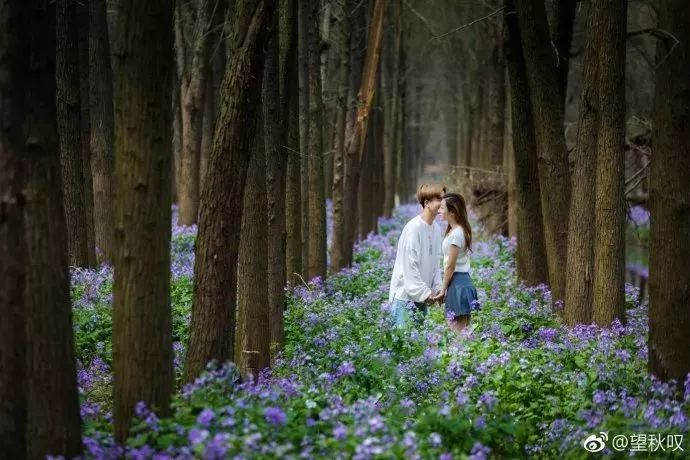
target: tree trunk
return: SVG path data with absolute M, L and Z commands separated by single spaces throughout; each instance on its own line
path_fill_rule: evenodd
M 113 82 L 107 24 L 106 0 L 92 0 L 88 3 L 89 13 L 89 67 L 90 77 L 89 81 L 90 149 L 92 154 L 93 198 L 95 242 L 100 262 L 113 263 L 114 193 L 114 178 L 115 164 L 114 149 Z
M 598 125 L 595 221 L 596 235 L 594 250 L 594 288 L 593 321 L 602 326 L 609 326 L 616 317 L 625 325 L 625 298 L 624 293 L 625 271 L 625 118 L 626 111 L 625 94 L 626 29 L 627 0 L 603 0 L 595 4 L 601 23 L 601 40 L 598 48 L 599 114 Z
M 526 70 L 520 35 L 520 29 L 515 14 L 511 14 L 515 9 L 513 0 L 505 0 L 506 24 L 510 38 L 507 60 L 510 82 L 512 130 L 517 209 L 517 231 L 518 243 L 516 256 L 518 277 L 529 286 L 535 286 L 548 281 L 547 261 L 543 228 L 542 212 L 536 143 L 534 132 L 534 120 L 532 114 L 532 104 L 530 100 Z
M 209 169 L 201 196 L 199 226 L 196 247 L 193 302 L 189 341 L 185 369 L 185 380 L 190 381 L 198 376 L 209 361 L 216 360 L 220 363 L 233 359 L 237 284 L 238 251 L 244 192 L 252 142 L 255 136 L 257 111 L 260 107 L 261 83 L 263 71 L 263 50 L 265 30 L 274 8 L 273 2 L 258 0 L 246 0 L 234 6 L 232 34 L 228 40 L 229 54 L 225 78 L 223 82 L 221 108 L 208 165 Z
M 571 190 L 570 185 L 569 169 L 563 124 L 564 111 L 552 58 L 549 33 L 544 5 L 538 2 L 518 2 L 517 12 L 531 98 L 532 106 L 540 109 L 533 112 L 538 159 L 540 188 L 542 201 L 544 226 L 550 285 L 554 302 L 562 301 L 565 296 L 565 268 L 567 253 L 567 228 Z
M 350 75 L 350 35 L 351 31 L 350 4 L 348 0 L 343 1 L 336 14 L 339 19 L 338 34 L 335 39 L 338 43 L 337 48 L 339 52 L 339 70 L 336 115 L 335 131 L 334 160 L 334 170 L 332 187 L 333 213 L 333 232 L 331 245 L 330 273 L 336 273 L 343 265 L 343 254 L 342 245 L 344 225 L 343 214 L 344 176 L 345 171 L 344 156 L 346 119 L 348 111 L 347 103 Z
M 579 323 L 590 324 L 592 317 L 592 285 L 594 277 L 594 253 L 595 223 L 592 217 L 592 211 L 595 207 L 597 152 L 596 153 L 599 105 L 597 49 L 602 37 L 596 8 L 590 6 L 586 26 L 587 34 L 582 81 L 582 91 L 576 144 L 573 156 L 574 164 L 572 179 L 573 191 L 569 219 L 568 256 L 564 321 L 571 326 Z
M 479 167 L 479 162 L 478 164 L 480 149 L 480 137 L 481 127 L 480 123 L 481 113 L 481 101 L 483 98 L 483 85 L 479 82 L 476 93 L 472 98 L 470 112 L 471 147 L 469 154 L 466 159 L 466 166 L 471 167 Z
M 26 336 L 26 309 L 24 295 L 27 266 L 24 221 L 24 201 L 21 194 L 24 178 L 22 160 L 25 149 L 23 134 L 23 124 L 25 116 L 24 101 L 28 69 L 28 47 L 29 31 L 32 18 L 18 2 L 2 1 L 0 5 L 0 74 L 4 76 L 0 81 L 0 104 L 2 108 L 3 120 L 0 130 L 0 319 L 0 412 L 0 451 L 9 458 L 21 460 L 26 458 L 27 439 L 26 433 L 27 387 Z
M 84 203 L 88 256 L 89 267 L 95 267 L 97 263 L 97 258 L 95 242 L 93 182 L 91 161 L 92 157 L 90 146 L 90 107 L 89 88 L 91 80 L 89 58 L 89 16 L 88 5 L 77 3 L 76 12 L 76 20 L 78 36 L 78 67 L 80 90 L 80 137 L 84 184 Z
M 267 246 L 269 237 L 266 222 L 268 215 L 266 206 L 257 206 L 256 197 L 262 196 L 266 189 L 266 157 L 264 153 L 264 141 L 263 130 L 259 124 L 247 175 L 242 218 L 239 252 L 238 313 L 238 330 L 235 355 L 244 380 L 251 376 L 256 380 L 259 372 L 270 364 L 270 339 L 267 266 L 268 250 Z M 276 56 L 270 57 L 271 53 L 269 49 L 266 53 L 266 67 L 271 66 L 271 60 L 275 61 Z M 276 238 L 277 234 L 270 237 Z
M 302 259 L 303 275 L 308 277 L 309 255 L 309 193 L 309 157 L 308 152 L 309 136 L 309 46 L 308 31 L 310 27 L 308 12 L 309 0 L 297 0 L 298 40 L 298 74 L 299 96 L 299 130 L 300 146 L 299 150 L 300 170 L 301 211 Z
M 220 89 L 226 64 L 226 41 L 223 29 L 223 23 L 226 13 L 226 8 L 223 3 L 217 6 L 213 3 L 212 31 L 209 31 L 208 51 L 210 63 L 210 68 L 206 77 L 206 89 L 204 97 L 204 112 L 202 128 L 202 138 L 200 148 L 200 165 L 199 190 L 203 189 L 205 177 L 207 171 L 208 159 L 212 146 L 215 124 L 218 118 L 219 110 Z
M 289 108 L 287 145 L 289 149 L 286 176 L 286 275 L 289 285 L 293 286 L 300 282 L 300 277 L 303 272 L 302 257 L 302 239 L 301 232 L 302 228 L 301 197 L 299 126 L 299 103 L 297 95 L 298 91 L 296 78 L 291 84 Z M 293 67 L 293 72 L 297 69 Z
M 553 19 L 551 23 L 551 36 L 557 53 L 556 68 L 558 84 L 562 100 L 564 104 L 567 94 L 567 88 L 570 57 L 570 50 L 573 34 L 573 28 L 576 12 L 576 6 L 577 0 L 555 0 L 553 3 Z
M 120 0 L 117 27 L 113 43 L 115 54 L 114 90 L 116 171 L 117 185 L 115 240 L 116 244 L 115 273 L 113 291 L 113 369 L 114 373 L 113 406 L 116 440 L 123 443 L 127 437 L 137 402 L 142 401 L 162 416 L 170 414 L 169 405 L 174 386 L 172 343 L 172 325 L 170 305 L 170 246 L 171 230 L 170 167 L 172 148 L 170 134 L 172 128 L 170 112 L 173 65 L 172 2 L 151 3 Z
M 284 289 L 286 282 L 286 176 L 288 150 L 283 147 L 286 143 L 287 125 L 286 121 L 289 96 L 286 92 L 294 75 L 292 63 L 296 57 L 294 17 L 296 1 L 283 3 L 278 14 L 274 15 L 271 34 L 266 46 L 266 58 L 263 83 L 263 108 L 266 169 L 266 188 L 268 192 L 268 231 L 267 240 L 268 256 L 267 273 L 268 299 L 271 357 L 275 357 L 283 342 Z
M 510 103 L 510 83 L 508 79 L 508 71 L 506 67 L 504 83 L 506 92 L 505 98 L 508 102 L 505 107 L 504 156 L 504 170 L 506 174 L 507 190 L 508 236 L 517 238 L 518 234 L 518 212 L 516 189 L 515 161 L 512 132 L 512 119 Z
M 357 201 L 357 216 L 356 220 L 357 226 L 356 235 L 353 242 L 365 239 L 370 230 L 370 213 L 372 204 L 373 188 L 375 161 L 374 157 L 375 153 L 374 141 L 376 125 L 376 113 L 373 109 L 369 115 L 368 126 L 368 135 L 364 142 L 364 153 L 360 167 L 361 170 L 356 197 Z
M 372 143 L 374 159 L 373 163 L 371 193 L 369 196 L 369 221 L 368 230 L 376 234 L 378 227 L 378 218 L 383 215 L 383 200 L 381 199 L 384 195 L 384 175 L 384 154 L 383 150 L 384 138 L 385 116 L 384 108 L 382 106 L 383 92 L 381 88 L 380 74 L 379 72 L 378 90 L 377 88 L 379 102 L 375 110 L 375 124 L 372 133 Z
M 90 267 L 87 224 L 85 173 L 81 140 L 79 58 L 77 32 L 76 3 L 72 0 L 59 0 L 57 4 L 56 36 L 57 44 L 56 49 L 57 113 L 65 213 L 67 224 L 70 265 L 81 267 Z
M 173 153 L 171 189 L 172 189 L 172 199 L 173 203 L 179 203 L 178 192 L 181 153 L 182 149 L 182 136 L 179 81 L 176 73 L 173 74 L 172 95 L 172 104 L 171 104 L 173 124 L 172 129 L 172 145 Z
M 309 231 L 308 268 L 307 273 L 309 279 L 316 277 L 325 278 L 327 270 L 326 219 L 326 208 L 324 182 L 323 129 L 323 107 L 320 68 L 319 37 L 319 0 L 309 0 L 310 12 L 308 37 L 309 83 L 309 135 L 308 154 L 309 158 L 308 185 L 308 211 Z
M 680 0 L 670 0 L 659 3 L 658 27 L 670 33 L 679 42 L 669 39 L 657 42 L 657 81 L 662 84 L 656 84 L 654 118 L 655 136 L 653 142 L 654 160 L 651 165 L 650 204 L 651 218 L 650 241 L 650 292 L 649 370 L 657 377 L 666 381 L 673 379 L 680 383 L 684 381 L 690 369 L 690 271 L 687 264 L 690 259 L 690 247 L 687 236 L 690 232 L 690 81 L 686 76 L 690 74 L 690 4 Z
M 357 110 L 353 128 L 346 139 L 346 154 L 348 159 L 346 169 L 349 165 L 351 173 L 346 173 L 344 191 L 345 189 L 343 208 L 345 223 L 353 222 L 356 215 L 357 193 L 365 141 L 367 134 L 367 123 L 373 100 L 380 52 L 385 6 L 385 0 L 375 0 L 366 51 L 361 80 L 361 86 L 357 95 L 356 105 Z M 343 244 L 343 263 L 347 266 L 351 264 L 352 260 L 355 231 L 355 225 L 345 224 Z
M 398 0 L 396 4 L 395 27 L 395 37 L 393 51 L 393 63 L 388 80 L 390 83 L 390 96 L 389 113 L 386 113 L 386 119 L 384 147 L 384 199 L 383 208 L 385 217 L 391 217 L 394 206 L 394 200 L 396 188 L 395 162 L 396 150 L 396 130 L 399 105 L 399 89 L 401 56 L 402 36 L 402 17 L 403 9 L 402 0 Z
M 325 199 L 332 199 L 333 167 L 333 122 L 333 104 L 327 102 L 333 100 L 333 80 L 335 80 L 333 73 L 333 50 L 331 25 L 334 6 L 333 2 L 320 2 L 319 8 L 320 12 L 318 34 L 319 65 L 320 67 L 322 111 L 322 144 L 324 152 L 323 164 L 324 174 L 324 187 Z
M 397 152 L 396 175 L 396 189 L 397 201 L 400 203 L 407 203 L 409 190 L 407 187 L 408 180 L 407 178 L 409 173 L 406 168 L 409 154 L 406 141 L 408 104 L 406 94 L 406 82 L 402 76 L 406 69 L 407 65 L 406 51 L 404 45 L 404 35 L 401 44 L 399 95 L 399 106 L 397 118 L 396 146 Z
M 208 69 L 208 33 L 211 2 L 207 0 L 197 0 L 190 4 L 178 4 L 178 17 L 176 23 L 183 31 L 176 36 L 182 35 L 184 42 L 177 45 L 179 59 L 183 59 L 180 76 L 180 95 L 182 138 L 182 146 L 178 187 L 179 219 L 180 225 L 191 225 L 197 222 L 199 203 L 200 152 L 203 129 L 204 102 Z
M 503 26 L 503 19 L 499 16 L 494 16 L 489 23 L 489 40 L 490 44 L 488 74 L 488 112 L 487 147 L 490 169 L 496 170 L 501 168 L 503 162 L 504 150 L 505 114 L 505 68 L 503 44 L 504 39 Z
M 27 21 L 21 21 L 22 43 L 28 47 L 22 67 L 26 73 L 26 90 L 22 97 L 23 107 L 27 109 L 26 117 L 21 120 L 25 153 L 25 178 L 23 194 L 25 235 L 27 268 L 24 297 L 26 311 L 27 403 L 27 417 L 26 438 L 28 442 L 27 458 L 43 458 L 47 455 L 62 455 L 69 458 L 79 455 L 81 451 L 80 421 L 69 285 L 67 233 L 63 204 L 56 120 L 56 83 L 55 79 L 56 25 L 56 11 L 44 2 L 31 2 L 26 14 Z M 78 121 L 74 131 L 79 132 Z M 78 142 L 76 152 L 80 153 Z

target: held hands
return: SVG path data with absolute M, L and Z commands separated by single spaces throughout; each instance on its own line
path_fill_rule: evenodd
M 430 304 L 431 305 L 436 303 L 441 304 L 445 301 L 446 294 L 446 290 L 441 290 L 436 293 L 437 294 L 432 294 L 427 298 L 426 303 Z

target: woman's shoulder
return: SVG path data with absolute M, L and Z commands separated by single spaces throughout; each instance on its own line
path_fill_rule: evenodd
M 456 227 L 449 232 L 447 236 L 453 243 L 460 243 L 460 245 L 464 245 L 465 237 L 462 227 Z
M 464 232 L 462 227 L 460 226 L 453 228 L 449 234 L 450 235 L 459 236 L 463 238 L 464 240 Z

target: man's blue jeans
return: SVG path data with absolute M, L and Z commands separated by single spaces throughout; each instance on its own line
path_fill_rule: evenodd
M 420 303 L 407 300 L 394 299 L 391 305 L 391 316 L 394 326 L 401 327 L 409 323 L 410 316 L 414 320 L 415 324 L 420 325 L 422 324 L 427 313 L 427 306 L 424 302 Z

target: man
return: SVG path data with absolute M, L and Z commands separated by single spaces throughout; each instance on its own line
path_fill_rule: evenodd
M 423 184 L 418 188 L 417 199 L 422 207 L 421 213 L 409 221 L 405 226 L 399 238 L 389 294 L 393 322 L 397 326 L 405 325 L 411 313 L 418 324 L 422 322 L 427 313 L 427 306 L 438 301 L 442 295 L 442 280 L 440 270 L 440 259 L 442 252 L 442 233 L 440 228 L 433 223 L 441 204 L 442 197 L 446 190 L 444 186 L 439 184 Z

